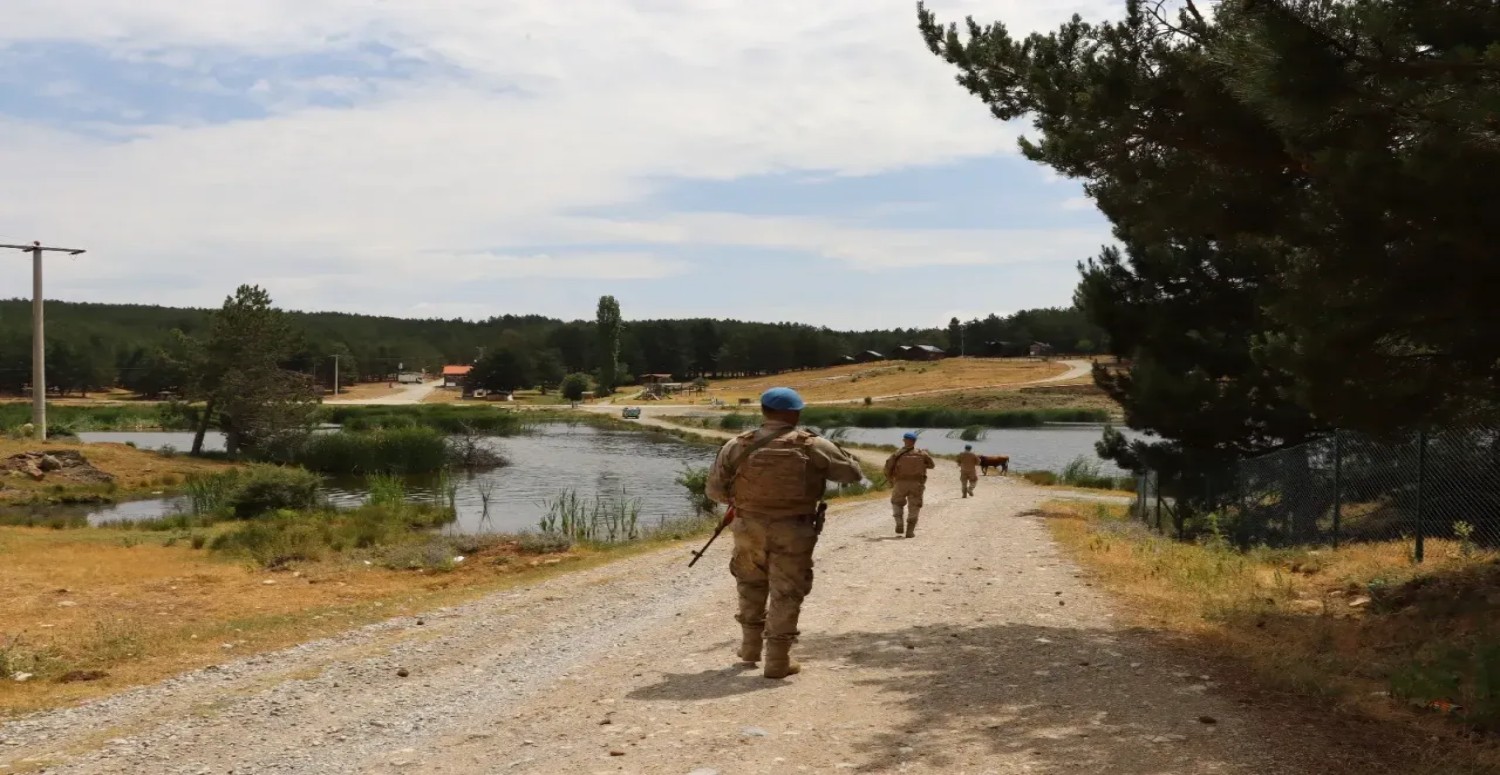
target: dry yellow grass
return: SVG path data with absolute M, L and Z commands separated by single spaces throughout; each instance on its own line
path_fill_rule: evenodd
M 1068 368 L 1061 363 L 1019 359 L 952 358 L 933 362 L 888 361 L 792 372 L 769 376 L 729 379 L 712 382 L 707 393 L 693 398 L 699 404 L 716 398 L 733 405 L 743 398 L 756 399 L 766 389 L 778 386 L 795 388 L 807 401 L 835 401 L 918 393 L 1027 384 L 1064 373 Z
M 1313 701 L 1306 711 L 1313 716 L 1330 709 L 1417 763 L 1409 772 L 1476 773 L 1500 772 L 1500 751 L 1492 740 L 1477 739 L 1442 714 L 1386 696 L 1394 678 L 1419 660 L 1450 647 L 1463 649 L 1486 633 L 1500 606 L 1488 589 L 1500 582 L 1500 555 L 1466 550 L 1453 541 L 1428 541 L 1426 563 L 1415 567 L 1409 559 L 1410 541 L 1347 545 L 1338 549 L 1234 551 L 1166 540 L 1122 520 L 1122 509 L 1055 502 L 1045 507 L 1054 536 L 1082 563 L 1100 576 L 1136 623 L 1179 638 L 1184 646 L 1244 671 L 1252 682 L 1291 697 Z M 1371 603 L 1371 587 L 1393 591 Z M 1332 723 L 1325 715 L 1314 723 Z
M 415 613 L 554 572 L 589 565 L 637 550 L 575 551 L 565 555 L 521 558 L 505 545 L 486 550 L 446 573 L 393 571 L 357 562 L 331 561 L 273 573 L 193 549 L 184 540 L 166 547 L 167 535 L 125 530 L 0 527 L 0 611 L 0 673 L 18 670 L 37 674 L 29 681 L 0 680 L 0 718 L 63 705 L 169 677 L 183 671 L 294 644 L 400 614 Z M 91 671 L 105 674 L 92 680 L 62 681 L 71 671 L 77 679 Z M 498 564 L 493 561 L 503 553 L 514 561 Z
M 341 387 L 337 398 L 329 390 L 323 395 L 326 400 L 364 400 L 382 398 L 400 393 L 409 386 L 398 383 L 382 382 L 372 382 L 368 383 L 361 383 Z
M 84 396 L 73 395 L 65 397 L 48 396 L 47 405 L 88 406 L 97 406 L 131 404 L 153 404 L 158 402 L 142 400 L 137 393 L 117 388 Z M 30 404 L 30 397 L 10 394 L 0 394 L 0 403 L 21 403 Z
M 114 486 L 84 485 L 51 476 L 41 481 L 33 481 L 29 477 L 0 475 L 0 503 L 28 500 L 39 495 L 57 494 L 57 486 L 69 493 L 99 491 L 120 492 L 138 492 L 178 486 L 191 476 L 225 470 L 231 464 L 220 461 L 196 459 L 183 455 L 169 457 L 119 444 L 107 443 L 84 444 L 50 441 L 40 443 L 26 440 L 0 439 L 0 459 L 23 452 L 67 449 L 80 451 L 91 464 L 115 477 Z
M 1120 405 L 1092 385 L 1091 381 L 1076 383 L 1067 381 L 1036 388 L 1018 387 L 936 394 L 895 399 L 882 403 L 888 407 L 941 407 L 971 411 L 1006 411 L 1046 409 L 1102 409 L 1118 417 L 1123 415 Z

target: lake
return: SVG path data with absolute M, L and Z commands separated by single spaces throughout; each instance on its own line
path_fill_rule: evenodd
M 466 533 L 495 532 L 510 533 L 536 529 L 545 511 L 544 501 L 571 490 L 590 503 L 596 498 L 639 502 L 642 523 L 654 523 L 662 517 L 676 518 L 690 515 L 692 507 L 686 489 L 675 481 L 687 466 L 708 466 L 717 451 L 713 447 L 685 442 L 665 434 L 600 428 L 583 424 L 551 423 L 534 426 L 528 434 L 484 440 L 486 445 L 502 453 L 512 464 L 495 470 L 454 475 L 457 521 L 450 529 Z M 86 509 L 91 523 L 151 518 L 180 509 L 180 500 L 167 498 Z M 82 442 L 129 442 L 142 449 L 191 448 L 191 434 L 170 432 L 79 433 Z M 369 495 L 361 479 L 329 478 L 323 494 L 336 506 L 357 506 Z M 438 477 L 409 477 L 408 496 L 414 499 L 444 500 Z M 222 449 L 223 435 L 208 434 L 206 449 Z
M 686 490 L 675 481 L 686 467 L 710 465 L 716 448 L 645 431 L 603 429 L 585 424 L 552 423 L 535 426 L 529 434 L 485 440 L 509 459 L 512 465 L 500 469 L 454 476 L 457 522 L 450 528 L 465 533 L 534 531 L 545 511 L 544 501 L 571 489 L 587 502 L 596 498 L 638 501 L 642 522 L 689 515 L 692 507 Z M 959 429 L 924 429 L 918 445 L 940 454 L 957 454 L 969 442 L 981 454 L 1009 454 L 1012 472 L 1037 469 L 1059 470 L 1080 455 L 1095 459 L 1093 444 L 1101 437 L 1102 425 L 1054 425 L 1041 428 L 988 430 L 980 441 L 965 442 L 958 438 Z M 92 524 L 153 518 L 182 509 L 179 499 L 163 498 L 128 502 L 110 506 L 46 507 L 45 513 L 87 515 Z M 175 432 L 90 432 L 79 434 L 84 442 L 134 443 L 140 449 L 190 449 L 192 434 Z M 368 496 L 362 480 L 332 478 L 324 488 L 326 497 L 337 506 L 357 506 Z M 853 444 L 896 445 L 901 442 L 902 429 L 850 429 L 848 439 Z M 441 500 L 444 496 L 436 477 L 413 477 L 408 480 L 408 494 L 414 498 Z M 206 449 L 223 449 L 222 434 L 207 435 Z M 1105 473 L 1121 475 L 1113 465 L 1101 464 Z
M 982 455 L 1009 455 L 1011 472 L 1034 470 L 1059 471 L 1077 457 L 1084 456 L 1099 463 L 1105 475 L 1119 476 L 1126 474 L 1116 466 L 1097 457 L 1094 445 L 1102 436 L 1103 425 L 1080 424 L 1076 425 L 1050 425 L 1038 428 L 992 429 L 985 431 L 979 440 L 966 442 L 959 438 L 960 429 L 933 428 L 920 430 L 918 446 L 936 454 L 958 454 L 967 443 L 972 445 L 975 452 Z M 885 429 L 848 428 L 847 443 L 870 445 L 901 445 L 904 428 Z M 1140 434 L 1121 428 L 1128 439 L 1142 438 Z

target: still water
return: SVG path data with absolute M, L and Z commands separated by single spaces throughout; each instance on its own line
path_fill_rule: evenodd
M 686 489 L 675 481 L 686 468 L 708 466 L 717 451 L 713 447 L 691 444 L 663 434 L 601 429 L 589 425 L 557 423 L 537 425 L 526 435 L 487 439 L 485 443 L 505 456 L 512 464 L 504 468 L 454 476 L 457 521 L 450 529 L 462 532 L 517 532 L 535 529 L 546 510 L 544 502 L 571 489 L 587 504 L 599 499 L 639 503 L 642 524 L 690 515 L 691 505 Z M 165 498 L 87 509 L 91 523 L 154 518 L 182 509 L 181 499 Z M 167 432 L 80 433 L 83 442 L 129 442 L 142 449 L 190 449 L 192 434 Z M 369 495 L 361 478 L 330 478 L 323 491 L 328 500 L 337 506 L 357 506 Z M 408 496 L 415 500 L 447 500 L 437 476 L 408 478 Z M 204 447 L 222 449 L 223 437 L 210 434 Z
M 978 439 L 969 443 L 959 438 L 960 429 L 933 428 L 920 430 L 918 446 L 936 454 L 958 454 L 968 443 L 980 455 L 1009 455 L 1011 472 L 1033 470 L 1059 471 L 1077 457 L 1082 456 L 1099 463 L 1103 474 L 1117 476 L 1124 473 L 1112 464 L 1098 458 L 1093 444 L 1102 437 L 1103 425 L 1050 425 L 1039 428 L 1009 429 L 989 429 Z M 905 429 L 880 429 L 850 428 L 847 432 L 847 443 L 873 445 L 900 445 Z M 1122 429 L 1128 439 L 1140 438 L 1140 434 Z
M 505 455 L 512 465 L 494 470 L 454 476 L 457 521 L 451 529 L 463 532 L 517 532 L 535 529 L 546 510 L 544 502 L 570 489 L 589 504 L 595 499 L 637 502 L 643 524 L 690 514 L 691 505 L 685 489 L 675 481 L 686 468 L 709 465 L 716 449 L 651 432 L 602 429 L 582 424 L 553 423 L 535 426 L 530 434 L 490 439 L 485 442 Z M 1080 455 L 1097 460 L 1093 445 L 1100 437 L 1103 426 L 1081 425 L 1023 429 L 989 430 L 979 441 L 963 442 L 957 429 L 929 429 L 922 431 L 919 445 L 939 454 L 956 454 L 969 442 L 979 454 L 1009 454 L 1012 472 L 1036 469 L 1058 470 Z M 102 507 L 49 507 L 45 512 L 86 514 L 92 523 L 154 518 L 183 509 L 180 499 L 158 498 Z M 132 443 L 142 449 L 174 448 L 183 452 L 191 447 L 191 433 L 170 432 L 92 432 L 79 434 L 84 442 Z M 369 495 L 362 480 L 333 478 L 325 485 L 325 495 L 335 505 L 356 506 Z M 848 443 L 879 445 L 900 444 L 902 429 L 848 429 Z M 414 499 L 442 500 L 446 498 L 436 477 L 411 477 L 407 493 Z M 208 434 L 205 446 L 211 450 L 224 448 L 221 434 Z M 1122 472 L 1105 462 L 1101 469 L 1115 476 Z

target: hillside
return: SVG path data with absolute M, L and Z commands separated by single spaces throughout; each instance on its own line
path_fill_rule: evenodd
M 972 390 L 1009 389 L 1065 376 L 1077 368 L 1068 362 L 1015 358 L 1003 359 L 951 358 L 932 362 L 883 361 L 795 371 L 779 374 L 712 381 L 706 394 L 671 399 L 673 403 L 706 403 L 717 400 L 733 405 L 743 400 L 753 401 L 766 389 L 778 386 L 795 388 L 809 402 L 861 401 L 865 396 L 875 400 L 908 400 L 928 403 L 940 395 L 960 395 Z

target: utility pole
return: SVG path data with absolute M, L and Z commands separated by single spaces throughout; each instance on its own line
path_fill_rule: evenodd
M 33 368 L 32 391 L 34 438 L 45 441 L 47 435 L 46 422 L 45 346 L 42 256 L 44 252 L 63 252 L 74 256 L 82 254 L 86 250 L 46 246 L 42 246 L 37 240 L 30 245 L 0 244 L 0 248 L 16 249 L 32 253 L 33 267 Z
M 333 386 L 333 392 L 336 397 L 339 393 L 339 354 L 333 354 L 334 363 Z

